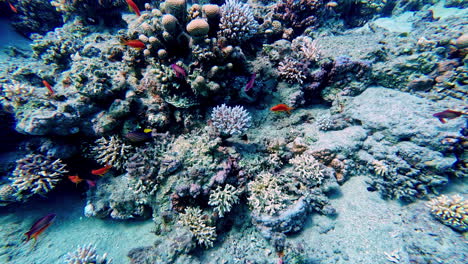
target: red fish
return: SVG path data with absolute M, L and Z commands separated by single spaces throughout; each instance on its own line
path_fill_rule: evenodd
M 7 1 L 10 8 L 14 13 L 18 13 L 17 9 L 9 2 L 11 1 Z
M 138 49 L 142 49 L 146 48 L 146 46 L 142 41 L 138 40 L 122 40 L 122 44 L 125 45 Z
M 444 119 L 453 119 L 459 117 L 463 115 L 468 115 L 468 113 L 460 111 L 452 110 L 449 109 L 447 110 L 433 114 L 434 117 L 438 118 L 441 123 L 446 123 L 446 120 Z
M 103 175 L 107 173 L 110 169 L 111 167 L 112 169 L 112 165 L 109 164 L 104 167 L 99 169 L 93 170 L 90 172 L 94 175 L 102 176 Z
M 255 81 L 256 77 L 256 73 L 253 73 L 250 78 L 250 79 L 246 85 L 244 89 L 245 93 L 246 92 L 253 88 Z
M 141 15 L 140 11 L 136 4 L 131 0 L 126 0 L 127 3 L 130 9 L 131 9 L 135 12 L 138 17 Z
M 175 73 L 177 78 L 184 78 L 188 75 L 187 74 L 184 69 L 180 66 L 176 64 L 171 64 L 171 68 L 174 70 L 174 74 Z
M 82 182 L 84 180 L 82 179 L 77 175 L 72 175 L 67 177 L 71 180 L 70 181 L 76 184 L 78 184 Z
M 24 234 L 27 236 L 27 241 L 29 241 L 33 237 L 36 241 L 38 236 L 46 230 L 53 222 L 56 217 L 56 214 L 51 213 L 41 218 L 34 223 L 31 227 L 29 231 Z
M 274 106 L 271 108 L 270 109 L 271 111 L 276 112 L 287 112 L 289 114 L 291 113 L 289 112 L 295 108 L 290 107 L 285 104 L 279 104 L 275 106 Z
M 54 90 L 53 90 L 51 85 L 45 80 L 42 81 L 42 82 L 44 85 L 48 90 L 51 96 L 53 96 L 55 94 Z

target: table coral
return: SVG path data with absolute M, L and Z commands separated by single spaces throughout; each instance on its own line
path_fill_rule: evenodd
M 12 181 L 11 185 L 15 190 L 15 195 L 18 200 L 27 200 L 32 196 L 37 194 L 40 195 L 44 195 L 53 189 L 58 182 L 60 182 L 68 171 L 60 159 L 55 159 L 49 156 L 45 156 L 41 154 L 30 154 L 23 158 L 18 160 L 17 161 L 17 165 L 13 173 L 12 177 L 8 178 Z

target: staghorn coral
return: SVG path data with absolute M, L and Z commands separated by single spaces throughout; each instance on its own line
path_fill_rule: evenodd
M 180 214 L 179 223 L 184 226 L 188 228 L 196 239 L 199 245 L 206 247 L 212 247 L 214 242 L 216 239 L 216 227 L 209 225 L 208 220 L 206 220 L 202 214 L 202 210 L 199 208 L 191 207 L 185 208 L 185 212 Z
M 236 0 L 227 0 L 224 5 L 221 6 L 221 10 L 220 31 L 218 31 L 218 37 L 222 37 L 233 43 L 240 43 L 245 41 L 252 37 L 256 32 L 259 25 L 254 18 L 253 13 L 249 5 L 240 2 Z
M 454 195 L 450 197 L 442 195 L 429 201 L 427 205 L 430 209 L 431 214 L 438 220 L 444 224 L 458 231 L 464 232 L 468 230 L 468 201 L 465 201 L 461 195 Z
M 15 111 L 13 110 L 24 104 L 28 101 L 30 96 L 34 93 L 34 87 L 19 82 L 15 80 L 12 80 L 11 83 L 3 83 L 1 86 L 1 92 L 0 101 L 5 109 Z
M 278 68 L 278 75 L 289 83 L 297 83 L 302 84 L 307 77 L 306 75 L 307 69 L 304 64 L 294 59 L 288 58 L 285 59 L 279 63 Z
M 261 172 L 254 181 L 251 181 L 248 185 L 248 191 L 249 193 L 248 202 L 253 212 L 258 215 L 261 214 L 274 215 L 289 206 L 296 198 L 286 192 L 285 187 L 283 183 L 284 177 L 272 174 L 268 172 Z
M 385 176 L 389 174 L 390 172 L 390 167 L 384 162 L 386 161 L 379 160 L 375 160 L 370 164 L 372 164 L 374 172 L 379 176 Z
M 214 211 L 218 213 L 220 217 L 224 217 L 224 214 L 228 212 L 232 209 L 233 204 L 239 203 L 239 195 L 240 191 L 230 184 L 226 184 L 223 189 L 220 185 L 213 191 L 210 193 L 209 200 L 208 204 L 214 207 Z
M 13 172 L 13 176 L 9 178 L 12 182 L 11 184 L 15 191 L 15 195 L 18 200 L 26 200 L 35 194 L 44 195 L 51 191 L 55 186 L 64 176 L 68 171 L 60 159 L 54 159 L 53 157 L 40 154 L 30 154 L 23 158 L 18 160 L 17 161 L 17 166 Z
M 67 253 L 67 254 L 64 258 L 64 263 L 69 264 L 91 264 L 89 263 L 98 264 L 110 264 L 112 263 L 112 259 L 107 259 L 107 253 L 104 253 L 102 257 L 96 254 L 96 247 L 91 244 L 83 246 L 78 246 L 76 250 L 72 252 Z
M 96 145 L 92 148 L 91 153 L 100 164 L 105 165 L 109 164 L 118 169 L 122 169 L 124 167 L 125 163 L 129 156 L 132 149 L 132 146 L 126 144 L 119 138 L 115 136 L 111 136 L 108 140 L 104 137 L 103 137 L 95 141 Z
M 230 107 L 223 104 L 214 108 L 211 117 L 214 126 L 221 134 L 228 135 L 238 135 L 244 132 L 250 125 L 251 118 L 248 112 L 241 106 Z
M 325 170 L 325 166 L 316 160 L 312 155 L 308 153 L 304 153 L 304 154 L 297 156 L 294 158 L 289 160 L 290 164 L 292 164 L 294 169 L 295 175 L 296 173 L 300 181 L 307 185 L 320 185 L 323 181 L 327 174 Z

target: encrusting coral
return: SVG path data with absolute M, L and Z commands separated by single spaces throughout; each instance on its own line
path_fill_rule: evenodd
M 208 204 L 214 207 L 214 211 L 218 213 L 220 217 L 224 217 L 225 213 L 230 212 L 233 205 L 239 202 L 239 195 L 240 191 L 230 184 L 226 184 L 223 189 L 220 185 L 213 191 L 210 193 L 209 200 Z
M 188 227 L 191 232 L 196 239 L 199 244 L 205 247 L 212 247 L 214 242 L 216 239 L 216 227 L 209 225 L 208 220 L 205 219 L 202 214 L 202 210 L 199 208 L 191 207 L 185 208 L 185 212 L 180 214 L 179 223 L 186 227 Z
M 25 200 L 36 194 L 45 195 L 54 188 L 57 183 L 61 181 L 64 176 L 68 171 L 60 159 L 55 159 L 52 157 L 39 154 L 30 154 L 23 158 L 18 160 L 17 161 L 17 165 L 13 173 L 12 177 L 8 178 L 12 181 L 11 185 L 15 190 L 15 195 L 18 200 Z
M 214 108 L 211 117 L 212 122 L 214 127 L 221 133 L 227 135 L 239 135 L 243 133 L 250 125 L 251 118 L 247 111 L 241 106 L 230 107 L 223 104 Z
M 468 231 L 468 201 L 464 200 L 461 195 L 454 195 L 450 197 L 442 195 L 429 201 L 427 205 L 430 209 L 431 214 L 438 220 L 444 224 L 456 230 L 463 232 Z
M 107 253 L 105 253 L 101 256 L 97 255 L 96 251 L 96 247 L 91 244 L 83 246 L 78 246 L 76 250 L 72 252 L 67 253 L 67 254 L 64 258 L 64 263 L 67 264 L 92 264 L 90 263 L 97 264 L 110 264 L 112 263 L 112 259 L 108 259 L 107 257 Z

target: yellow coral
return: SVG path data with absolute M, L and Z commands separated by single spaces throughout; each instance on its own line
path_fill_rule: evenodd
M 465 201 L 462 196 L 458 195 L 454 195 L 450 197 L 443 195 L 433 199 L 426 204 L 430 209 L 430 211 L 433 216 L 444 224 L 462 232 L 468 231 L 468 201 Z

